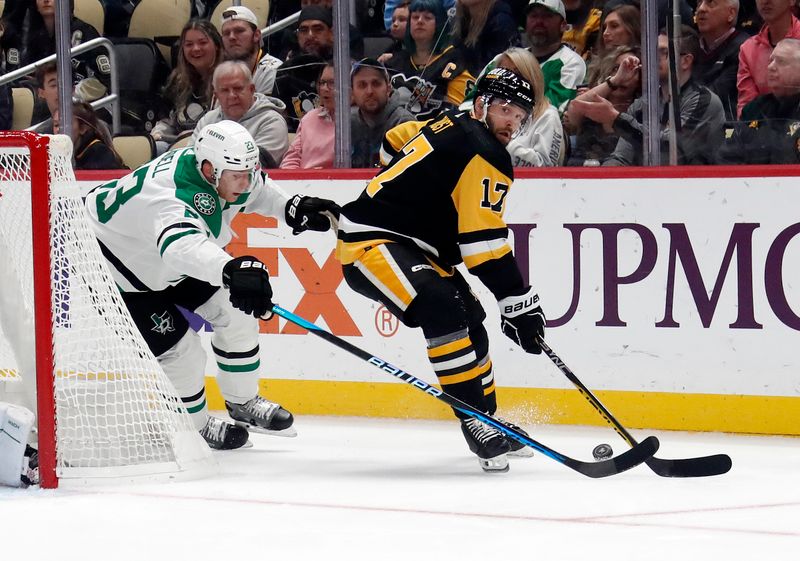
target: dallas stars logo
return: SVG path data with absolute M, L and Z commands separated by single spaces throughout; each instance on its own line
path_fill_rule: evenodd
M 166 311 L 159 315 L 154 313 L 150 317 L 155 325 L 152 330 L 164 336 L 166 333 L 175 331 L 173 324 L 173 319 L 169 313 Z
M 208 215 L 214 214 L 216 207 L 216 202 L 213 196 L 207 193 L 198 193 L 194 196 L 193 201 L 194 205 L 201 214 Z

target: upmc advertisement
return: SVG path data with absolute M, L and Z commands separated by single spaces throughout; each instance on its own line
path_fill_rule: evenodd
M 800 186 L 790 172 L 781 177 L 599 177 L 558 178 L 557 170 L 549 170 L 546 178 L 517 178 L 507 199 L 505 214 L 518 263 L 539 294 L 548 321 L 547 340 L 564 361 L 620 417 L 636 425 L 668 428 L 800 434 L 800 236 Z M 274 219 L 242 214 L 234 223 L 238 238 L 228 248 L 235 255 L 254 255 L 268 264 L 277 304 L 430 383 L 437 382 L 426 359 L 423 333 L 402 326 L 385 308 L 356 294 L 346 284 L 334 255 L 335 234 L 309 232 L 296 236 Z M 378 400 L 386 387 L 398 384 L 390 376 L 295 326 L 277 318 L 261 323 L 263 376 L 286 388 L 289 381 L 329 382 L 352 391 L 346 411 L 358 413 L 352 401 Z M 489 314 L 486 322 L 500 402 L 539 411 L 532 419 L 555 422 L 594 422 L 587 403 L 580 404 L 581 414 L 571 412 L 578 393 L 546 357 L 525 354 L 500 332 L 497 305 L 489 291 L 463 269 Z M 330 197 L 341 204 L 358 197 L 368 179 L 353 172 L 330 173 L 331 178 L 287 179 L 283 173 L 274 176 L 285 192 Z M 386 398 L 382 415 L 430 416 L 405 408 L 394 410 L 392 398 Z M 308 407 L 310 413 L 336 413 L 335 402 L 324 408 Z M 446 408 L 433 403 L 434 417 L 448 417 Z M 215 365 L 209 360 L 208 375 L 213 376 Z M 334 389 L 325 399 L 337 401 Z

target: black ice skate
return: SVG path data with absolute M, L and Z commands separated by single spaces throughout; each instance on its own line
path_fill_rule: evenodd
M 510 447 L 509 457 L 532 457 L 534 454 L 533 449 L 510 437 L 504 435 Z M 527 432 L 517 425 L 500 418 L 496 418 L 503 424 L 521 433 L 526 436 L 528 436 Z
M 295 437 L 297 433 L 293 426 L 293 415 L 278 404 L 257 396 L 242 405 L 226 401 L 226 408 L 230 416 L 237 425 L 245 426 L 255 432 L 280 436 Z
M 470 450 L 478 456 L 480 467 L 487 472 L 505 472 L 509 470 L 507 454 L 510 450 L 509 443 L 500 431 L 474 418 L 461 420 L 461 428 Z
M 205 425 L 200 433 L 211 449 L 219 450 L 230 450 L 237 449 L 246 445 L 248 441 L 248 432 L 246 428 L 231 423 L 213 416 L 209 416 Z

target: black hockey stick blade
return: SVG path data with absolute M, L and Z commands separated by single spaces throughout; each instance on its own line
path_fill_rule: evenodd
M 677 459 L 664 459 L 653 457 L 644 460 L 648 467 L 656 474 L 663 477 L 703 477 L 720 475 L 728 472 L 732 466 L 731 458 L 725 454 L 716 454 L 711 456 Z M 568 378 L 595 409 L 630 446 L 637 446 L 637 441 L 604 406 L 599 400 L 577 377 L 556 353 L 540 338 L 540 343 L 544 352 L 562 373 Z
M 303 328 L 338 347 L 363 360 L 380 370 L 470 416 L 492 426 L 507 436 L 584 475 L 594 478 L 601 478 L 617 474 L 635 467 L 651 457 L 657 450 L 660 442 L 652 435 L 636 445 L 632 445 L 632 449 L 614 458 L 598 462 L 585 462 L 568 457 L 540 443 L 529 436 L 507 425 L 488 414 L 477 409 L 455 397 L 402 370 L 310 322 L 274 304 L 272 308 L 273 313 Z

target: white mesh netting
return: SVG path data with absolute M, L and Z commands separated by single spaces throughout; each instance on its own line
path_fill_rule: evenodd
M 71 144 L 67 137 L 53 136 L 50 143 L 50 224 L 54 377 L 57 475 L 61 481 L 72 478 L 160 476 L 187 475 L 214 470 L 208 447 L 193 426 L 173 388 L 136 329 L 109 274 L 84 212 L 80 193 L 70 164 Z M 33 363 L 33 268 L 32 263 L 30 153 L 27 148 L 0 147 L 0 290 L 0 386 L 5 386 L 5 397 L 13 396 L 32 409 Z

